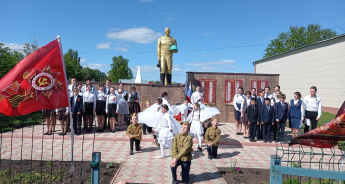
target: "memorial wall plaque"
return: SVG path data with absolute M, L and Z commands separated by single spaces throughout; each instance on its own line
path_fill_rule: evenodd
M 207 105 L 208 104 L 216 103 L 216 84 L 217 80 L 215 79 L 199 79 L 199 81 L 203 90 L 204 94 L 204 101 Z

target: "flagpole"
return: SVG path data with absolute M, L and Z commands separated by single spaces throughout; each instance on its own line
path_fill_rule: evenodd
M 71 167 L 69 171 L 69 172 L 73 172 L 74 170 L 73 156 L 74 140 L 74 129 L 72 115 L 71 111 L 70 94 L 68 90 L 68 84 L 66 71 L 65 66 L 63 54 L 62 49 L 61 41 L 60 36 L 57 36 L 57 40 L 59 44 L 61 56 L 62 61 L 63 65 L 63 69 L 65 77 L 65 83 L 68 99 L 69 108 L 68 109 L 69 113 L 69 117 L 71 133 Z

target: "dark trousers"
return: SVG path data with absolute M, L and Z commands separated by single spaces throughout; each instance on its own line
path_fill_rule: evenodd
M 214 146 L 211 147 L 207 145 L 207 148 L 208 156 L 213 156 L 211 157 L 216 158 L 217 157 L 217 153 L 218 147 Z
M 149 127 L 145 124 L 143 124 L 143 134 L 146 134 L 146 132 L 151 133 L 152 133 L 152 127 Z
M 269 141 L 270 139 L 271 127 L 272 123 L 270 122 L 264 122 L 263 127 L 262 125 L 263 140 L 265 141 Z
M 263 138 L 262 129 L 263 125 L 261 123 L 257 126 L 257 130 L 258 134 L 257 132 L 257 137 L 258 139 L 262 139 Z
M 109 129 L 110 131 L 110 120 L 109 122 L 110 118 L 108 118 L 108 114 L 106 112 L 104 122 L 104 129 Z
M 282 140 L 284 139 L 285 129 L 286 124 L 286 120 L 284 117 L 281 121 L 280 119 L 278 124 L 277 122 L 278 139 L 278 141 Z
M 273 132 L 274 136 L 274 141 L 278 140 L 276 139 L 277 137 L 277 131 L 278 127 L 277 129 L 278 125 L 277 124 L 279 123 L 275 122 L 274 121 L 274 125 L 271 125 L 271 131 Z
M 133 142 L 135 142 L 135 150 L 138 151 L 140 150 L 140 140 L 138 140 L 134 138 L 130 138 L 130 150 L 133 151 Z
M 306 118 L 309 119 L 310 119 L 311 128 L 311 130 L 316 128 L 318 123 L 318 121 L 316 119 L 318 115 L 318 112 L 306 111 Z M 304 133 L 308 132 L 310 127 L 310 126 L 309 126 L 305 124 L 304 131 Z
M 256 130 L 257 126 L 257 122 L 251 122 L 249 128 L 250 140 L 255 140 Z
M 178 160 L 176 165 L 175 167 L 171 167 L 171 170 L 173 181 L 177 181 L 177 177 L 176 173 L 177 167 L 181 165 L 182 171 L 182 182 L 185 183 L 189 183 L 189 175 L 191 163 L 191 161 L 188 161 L 184 162 L 180 160 Z
M 81 126 L 82 118 L 81 114 L 76 114 L 75 112 L 72 116 L 73 120 L 73 126 L 75 133 L 81 133 Z

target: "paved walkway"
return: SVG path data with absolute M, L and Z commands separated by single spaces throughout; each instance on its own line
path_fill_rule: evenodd
M 74 160 L 82 161 L 90 161 L 93 150 L 94 151 L 102 152 L 102 162 L 109 162 L 124 163 L 117 176 L 115 183 L 125 180 L 128 182 L 143 183 L 171 183 L 170 163 L 171 159 L 170 150 L 166 149 L 166 158 L 160 159 L 156 159 L 160 154 L 160 149 L 153 143 L 152 134 L 144 135 L 141 145 L 142 149 L 133 155 L 129 155 L 129 140 L 125 135 L 125 131 L 120 131 L 115 133 L 104 132 L 95 134 L 91 133 L 75 137 L 74 148 Z M 196 149 L 198 141 L 194 140 L 194 146 L 193 159 L 191 169 L 191 182 L 196 183 L 225 183 L 215 167 L 227 167 L 236 162 L 236 167 L 251 168 L 264 168 L 269 169 L 270 163 L 270 155 L 276 154 L 276 143 L 264 143 L 260 141 L 253 143 L 235 134 L 235 125 L 231 123 L 220 123 L 220 129 L 222 130 L 221 145 L 219 149 L 219 158 L 210 161 L 207 157 L 207 152 L 204 146 L 202 153 Z M 59 160 L 71 160 L 71 143 L 70 136 L 58 136 L 59 130 L 53 136 L 43 135 L 42 125 L 38 125 L 16 130 L 13 133 L 9 132 L 2 134 L 1 144 L 1 159 L 11 159 L 15 160 L 26 159 L 41 160 Z

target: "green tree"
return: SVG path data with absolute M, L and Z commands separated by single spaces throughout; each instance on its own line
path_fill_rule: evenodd
M 67 77 L 69 79 L 72 77 L 76 77 L 77 81 L 83 81 L 85 77 L 85 75 L 83 72 L 83 68 L 80 64 L 80 57 L 78 57 L 78 51 L 70 49 L 69 49 L 67 53 L 64 54 L 64 59 L 66 71 Z
M 336 36 L 337 34 L 334 30 L 330 29 L 321 29 L 321 26 L 318 24 L 310 24 L 306 27 L 303 27 L 291 26 L 288 32 L 284 32 L 279 34 L 278 36 L 279 37 L 272 40 L 265 50 L 266 53 L 265 53 L 263 57 L 265 58 L 281 53 L 305 46 L 322 40 L 331 38 Z
M 83 72 L 85 76 L 89 76 L 90 77 L 97 82 L 105 82 L 107 76 L 106 75 L 106 74 L 97 69 L 91 69 L 88 67 L 84 68 L 83 67 Z
M 112 59 L 111 70 L 108 71 L 108 77 L 114 82 L 118 82 L 120 78 L 121 79 L 131 79 L 133 78 L 133 74 L 131 69 L 128 66 L 129 59 L 123 58 L 120 54 L 117 58 L 115 55 Z
M 23 50 L 23 51 L 25 54 L 25 56 L 27 56 L 38 49 L 39 49 L 39 47 L 37 43 L 35 44 L 33 44 L 25 43 Z
M 15 51 L 13 51 L 7 47 L 5 47 L 3 43 L 0 43 L 0 78 L 1 78 L 5 75 L 20 61 L 24 58 L 24 55 L 22 53 Z

